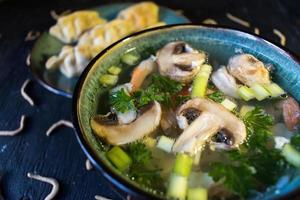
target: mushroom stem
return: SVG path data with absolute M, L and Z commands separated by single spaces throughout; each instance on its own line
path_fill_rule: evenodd
M 233 140 L 228 147 L 229 148 L 237 147 L 239 145 L 243 143 L 246 138 L 246 130 L 245 125 L 242 120 L 241 120 L 225 108 L 222 105 L 207 99 L 201 98 L 195 98 L 188 101 L 179 108 L 177 112 L 177 117 L 178 123 L 182 123 L 184 121 L 187 126 L 182 133 L 175 143 L 173 147 L 173 152 L 186 152 L 192 154 L 197 153 L 210 138 L 218 132 L 222 130 L 226 131 L 230 135 Z M 189 112 L 195 112 L 195 110 L 201 114 L 195 119 L 192 119 L 193 113 L 186 114 Z M 194 120 L 188 126 L 190 119 Z
M 214 135 L 222 126 L 222 121 L 216 116 L 215 115 L 208 112 L 203 112 L 200 116 L 193 121 L 184 131 L 180 136 L 175 143 L 173 147 L 173 151 L 176 152 L 187 152 L 193 154 L 195 154 L 202 148 L 206 141 L 208 141 L 212 135 Z

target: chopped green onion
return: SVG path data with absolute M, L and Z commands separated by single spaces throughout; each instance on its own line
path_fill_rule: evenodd
M 256 99 L 260 101 L 265 99 L 270 96 L 270 93 L 260 84 L 256 83 L 254 84 L 250 87 L 253 92 Z
M 239 86 L 238 93 L 239 95 L 243 100 L 248 101 L 254 98 L 255 98 L 254 94 L 252 90 L 246 86 L 241 86 L 240 88 Z
M 207 200 L 208 198 L 208 194 L 207 189 L 203 188 L 189 188 L 188 191 L 187 200 Z
M 165 136 L 161 136 L 158 141 L 157 145 L 157 149 L 158 148 L 166 152 L 170 153 L 172 150 L 173 145 L 175 141 L 174 140 L 170 138 Z
M 200 71 L 196 76 L 193 82 L 192 89 L 191 97 L 203 97 L 205 96 L 208 83 L 208 80 L 210 75 L 212 71 L 212 66 L 207 64 L 205 64 L 201 66 Z
M 275 83 L 271 83 L 271 84 L 264 86 L 266 90 L 270 93 L 273 98 L 279 97 L 280 96 L 284 94 L 285 94 L 285 92 L 280 86 Z
M 169 181 L 169 186 L 167 192 L 167 196 L 175 199 L 184 200 L 186 197 L 187 187 L 188 183 L 188 179 L 187 177 L 179 176 L 181 175 L 172 174 Z
M 106 157 L 111 161 L 113 165 L 119 169 L 120 171 L 124 171 L 128 169 L 132 163 L 132 160 L 128 154 L 118 146 L 114 146 L 113 148 L 109 150 L 106 154 Z
M 142 140 L 143 142 L 147 147 L 152 148 L 156 145 L 156 140 L 154 138 L 150 137 L 146 137 Z
M 109 67 L 107 71 L 111 74 L 113 75 L 117 75 L 123 70 L 119 67 L 115 66 L 110 66 L 112 67 Z
M 131 66 L 136 65 L 139 61 L 140 58 L 139 55 L 131 53 L 127 53 L 123 55 L 121 59 L 122 62 L 126 64 Z
M 240 110 L 240 116 L 244 117 L 248 112 L 252 111 L 255 107 L 246 105 L 243 105 Z
M 295 149 L 291 144 L 285 144 L 282 150 L 282 154 L 283 156 L 287 161 L 288 162 L 292 165 L 298 168 L 300 168 L 300 152 Z
M 108 86 L 112 86 L 116 84 L 118 80 L 118 76 L 114 75 L 106 74 L 102 75 L 101 75 L 99 79 L 100 83 L 104 86 L 106 87 Z
M 183 176 L 188 177 L 191 171 L 192 166 L 193 162 L 193 158 L 186 154 L 180 153 L 179 152 L 176 156 L 175 163 L 173 170 L 173 171 L 175 174 Z
M 224 107 L 230 111 L 234 110 L 237 106 L 236 104 L 228 99 L 224 99 L 221 103 Z

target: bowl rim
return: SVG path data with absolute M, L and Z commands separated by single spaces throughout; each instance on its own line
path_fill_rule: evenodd
M 218 25 L 198 23 L 189 23 L 185 24 L 174 24 L 156 27 L 140 31 L 127 36 L 115 42 L 96 55 L 90 62 L 84 70 L 80 76 L 78 80 L 73 93 L 72 104 L 72 119 L 75 131 L 76 137 L 82 149 L 88 158 L 107 180 L 119 189 L 125 192 L 134 197 L 139 197 L 139 199 L 164 199 L 143 190 L 127 181 L 103 163 L 97 156 L 85 139 L 84 140 L 83 132 L 80 127 L 78 115 L 78 109 L 80 93 L 87 76 L 92 68 L 99 58 L 106 54 L 108 51 L 118 44 L 135 37 L 146 33 L 153 32 L 163 29 L 167 29 L 177 27 L 189 27 L 219 29 L 236 33 L 238 33 L 244 36 L 253 37 L 269 45 L 277 51 L 281 51 L 287 55 L 293 60 L 300 65 L 300 57 L 290 50 L 278 43 L 269 41 L 269 39 L 259 35 L 243 30 L 222 25 Z M 289 199 L 295 197 L 300 194 L 300 187 L 295 190 L 290 192 L 284 196 L 280 196 L 277 198 L 284 199 Z

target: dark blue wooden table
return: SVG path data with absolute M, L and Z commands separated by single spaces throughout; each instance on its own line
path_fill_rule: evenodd
M 86 171 L 85 166 L 86 157 L 79 147 L 72 129 L 68 128 L 61 128 L 57 130 L 48 138 L 45 134 L 47 129 L 55 122 L 61 119 L 71 120 L 71 100 L 50 93 L 33 80 L 27 87 L 28 94 L 33 98 L 37 105 L 32 107 L 21 97 L 20 90 L 22 84 L 28 78 L 32 78 L 25 61 L 33 42 L 25 42 L 24 39 L 30 30 L 44 31 L 55 22 L 49 15 L 50 9 L 59 12 L 66 10 L 83 9 L 114 1 L 75 0 L 25 1 L 10 0 L 0 3 L 0 129 L 13 129 L 19 126 L 20 117 L 24 114 L 27 116 L 24 130 L 19 135 L 12 137 L 0 137 L 0 174 L 2 178 L 0 187 L 5 198 L 11 200 L 31 200 L 42 199 L 52 190 L 50 185 L 26 178 L 27 172 L 35 172 L 42 175 L 56 178 L 60 183 L 60 190 L 57 199 L 69 199 L 73 200 L 94 199 L 94 195 L 101 195 L 113 199 L 122 199 L 112 189 L 103 177 L 95 171 Z M 221 24 L 241 29 L 252 33 L 255 27 L 260 28 L 260 34 L 272 41 L 279 43 L 279 37 L 272 32 L 274 28 L 279 30 L 287 37 L 287 48 L 295 52 L 300 52 L 300 15 L 297 4 L 292 1 L 277 0 L 257 1 L 228 1 L 205 0 L 189 1 L 175 0 L 177 1 L 157 1 L 165 6 L 180 10 L 194 22 L 201 22 L 207 18 L 212 18 Z M 245 27 L 234 22 L 226 17 L 227 11 L 249 22 L 251 27 Z

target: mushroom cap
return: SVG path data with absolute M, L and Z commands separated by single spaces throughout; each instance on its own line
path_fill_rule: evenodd
M 268 84 L 270 83 L 270 79 L 269 72 L 266 68 L 262 62 L 252 55 L 248 54 L 239 54 L 229 59 L 228 66 L 227 66 L 229 73 L 243 83 L 249 86 L 253 85 L 255 83 L 264 84 Z
M 200 52 L 195 50 L 186 43 L 181 41 L 176 41 L 178 42 L 173 42 L 169 43 L 159 50 L 157 54 L 157 58 L 158 68 L 161 75 L 167 76 L 171 79 L 181 82 L 187 83 L 191 81 L 196 75 L 199 71 L 201 65 L 205 62 L 206 56 L 205 52 Z
M 231 147 L 236 147 L 244 142 L 246 138 L 246 129 L 245 125 L 242 120 L 241 120 L 221 105 L 213 101 L 203 98 L 195 98 L 188 101 L 180 107 L 177 111 L 177 116 L 181 116 L 185 109 L 196 109 L 201 112 L 199 117 L 198 117 L 187 127 L 176 141 L 173 147 L 173 151 L 178 152 L 183 151 L 187 151 L 193 153 L 198 147 L 206 142 L 210 138 L 220 130 L 225 129 L 232 136 L 233 140 Z M 189 150 L 187 146 L 191 147 Z
M 142 138 L 148 134 L 152 133 L 155 129 L 159 126 L 161 117 L 161 107 L 158 102 L 154 101 L 154 103 L 149 105 L 149 108 L 142 113 L 136 120 L 129 124 L 119 124 L 115 125 L 111 124 L 103 123 L 99 114 L 91 119 L 91 125 L 92 129 L 97 135 L 106 140 L 109 144 L 116 145 L 120 145 L 130 143 Z

